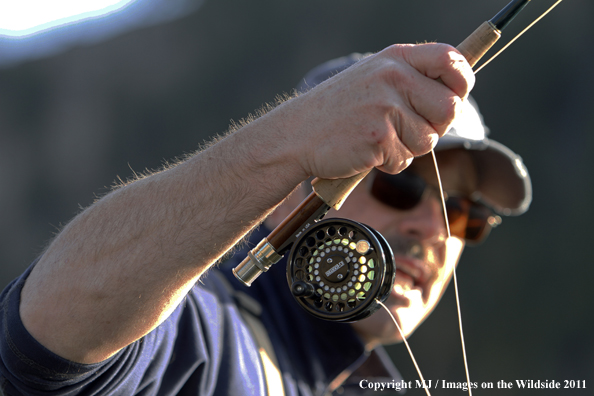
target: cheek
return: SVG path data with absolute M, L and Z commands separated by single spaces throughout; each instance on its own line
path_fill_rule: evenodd
M 442 249 L 439 249 L 439 253 L 435 252 L 436 256 L 440 256 L 440 259 L 435 261 L 435 273 L 433 278 L 428 287 L 428 291 L 425 295 L 425 298 L 429 304 L 437 304 L 437 303 L 445 291 L 453 275 L 453 272 L 458 262 L 464 247 L 464 243 L 460 238 L 451 237 L 446 240 Z

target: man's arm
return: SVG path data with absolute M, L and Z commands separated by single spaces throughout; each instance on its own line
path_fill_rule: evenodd
M 466 96 L 474 81 L 469 65 L 452 47 L 441 45 L 394 46 L 364 60 L 305 94 L 288 101 L 209 148 L 175 167 L 139 180 L 110 193 L 74 218 L 52 242 L 28 278 L 22 292 L 20 311 L 24 325 L 37 340 L 53 352 L 72 361 L 91 363 L 102 361 L 154 329 L 168 316 L 198 279 L 211 265 L 258 223 L 302 181 L 311 175 L 328 178 L 347 177 L 374 167 L 394 173 L 404 169 L 414 157 L 428 152 L 453 121 L 460 98 Z M 440 77 L 445 85 L 435 82 Z

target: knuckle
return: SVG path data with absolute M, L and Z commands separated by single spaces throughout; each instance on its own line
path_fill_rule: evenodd
M 468 63 L 465 57 L 455 48 L 449 45 L 445 44 L 435 44 L 439 47 L 436 50 L 436 64 L 440 67 L 446 70 L 457 71 L 463 71 L 469 67 Z
M 436 48 L 437 56 L 438 60 L 447 64 L 451 64 L 452 62 L 456 62 L 463 58 L 456 48 L 448 44 L 437 43 L 439 44 L 435 44 Z
M 384 95 L 383 100 L 388 100 L 390 104 L 393 102 L 394 96 L 397 92 L 406 96 L 414 89 L 416 83 L 415 78 L 415 74 L 411 72 L 409 67 L 396 60 L 389 60 L 380 65 L 375 71 L 375 77 L 381 82 L 384 89 Z
M 436 134 L 431 134 L 425 138 L 417 140 L 413 146 L 408 148 L 414 156 L 418 156 L 423 155 L 427 153 L 433 149 L 436 143 L 436 138 L 437 138 Z
M 409 52 L 410 50 L 414 48 L 414 45 L 408 44 L 394 44 L 387 47 L 382 51 L 379 53 L 384 53 L 394 58 L 395 57 L 403 57 L 405 53 Z
M 386 173 L 394 174 L 398 173 L 410 165 L 414 158 L 414 154 L 405 146 L 403 145 L 400 150 L 395 150 L 394 152 L 388 153 L 384 162 L 377 168 Z
M 404 159 L 425 154 L 431 150 L 437 142 L 438 138 L 438 134 L 436 130 L 429 125 L 416 123 L 410 119 L 401 114 L 399 115 L 396 113 L 394 124 L 400 145 L 396 149 L 401 157 Z
M 460 106 L 461 100 L 458 96 L 453 96 L 451 101 L 442 101 L 438 113 L 436 113 L 435 119 L 431 122 L 432 130 L 426 135 L 430 136 L 434 134 L 437 136 L 443 136 L 447 132 L 454 121 L 458 115 L 460 111 Z
M 443 117 L 443 124 L 450 124 L 455 118 L 459 111 L 461 102 L 460 97 L 454 96 L 451 101 L 443 101 L 442 111 Z

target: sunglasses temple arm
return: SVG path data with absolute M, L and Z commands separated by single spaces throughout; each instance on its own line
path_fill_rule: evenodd
M 262 273 L 267 271 L 271 265 L 279 261 L 295 239 L 313 222 L 321 220 L 330 208 L 339 209 L 350 193 L 370 171 L 367 171 L 349 178 L 332 180 L 315 178 L 312 184 L 314 191 L 266 238 L 261 241 L 233 271 L 236 277 L 242 282 L 248 286 Z M 501 37 L 501 30 L 512 17 L 516 15 L 529 0 L 514 0 L 505 7 L 505 16 L 500 16 L 501 12 L 490 21 L 486 21 L 481 25 L 457 47 L 460 52 L 473 67 L 495 43 Z

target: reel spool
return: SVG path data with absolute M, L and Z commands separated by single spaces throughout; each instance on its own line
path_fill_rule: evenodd
M 381 307 L 376 300 L 385 301 L 389 295 L 395 279 L 395 266 L 392 250 L 384 237 L 375 230 L 358 222 L 345 219 L 327 219 L 317 223 L 303 234 L 293 245 L 287 263 L 287 279 L 293 295 L 300 306 L 312 314 L 322 319 L 343 322 L 350 322 L 364 319 Z

